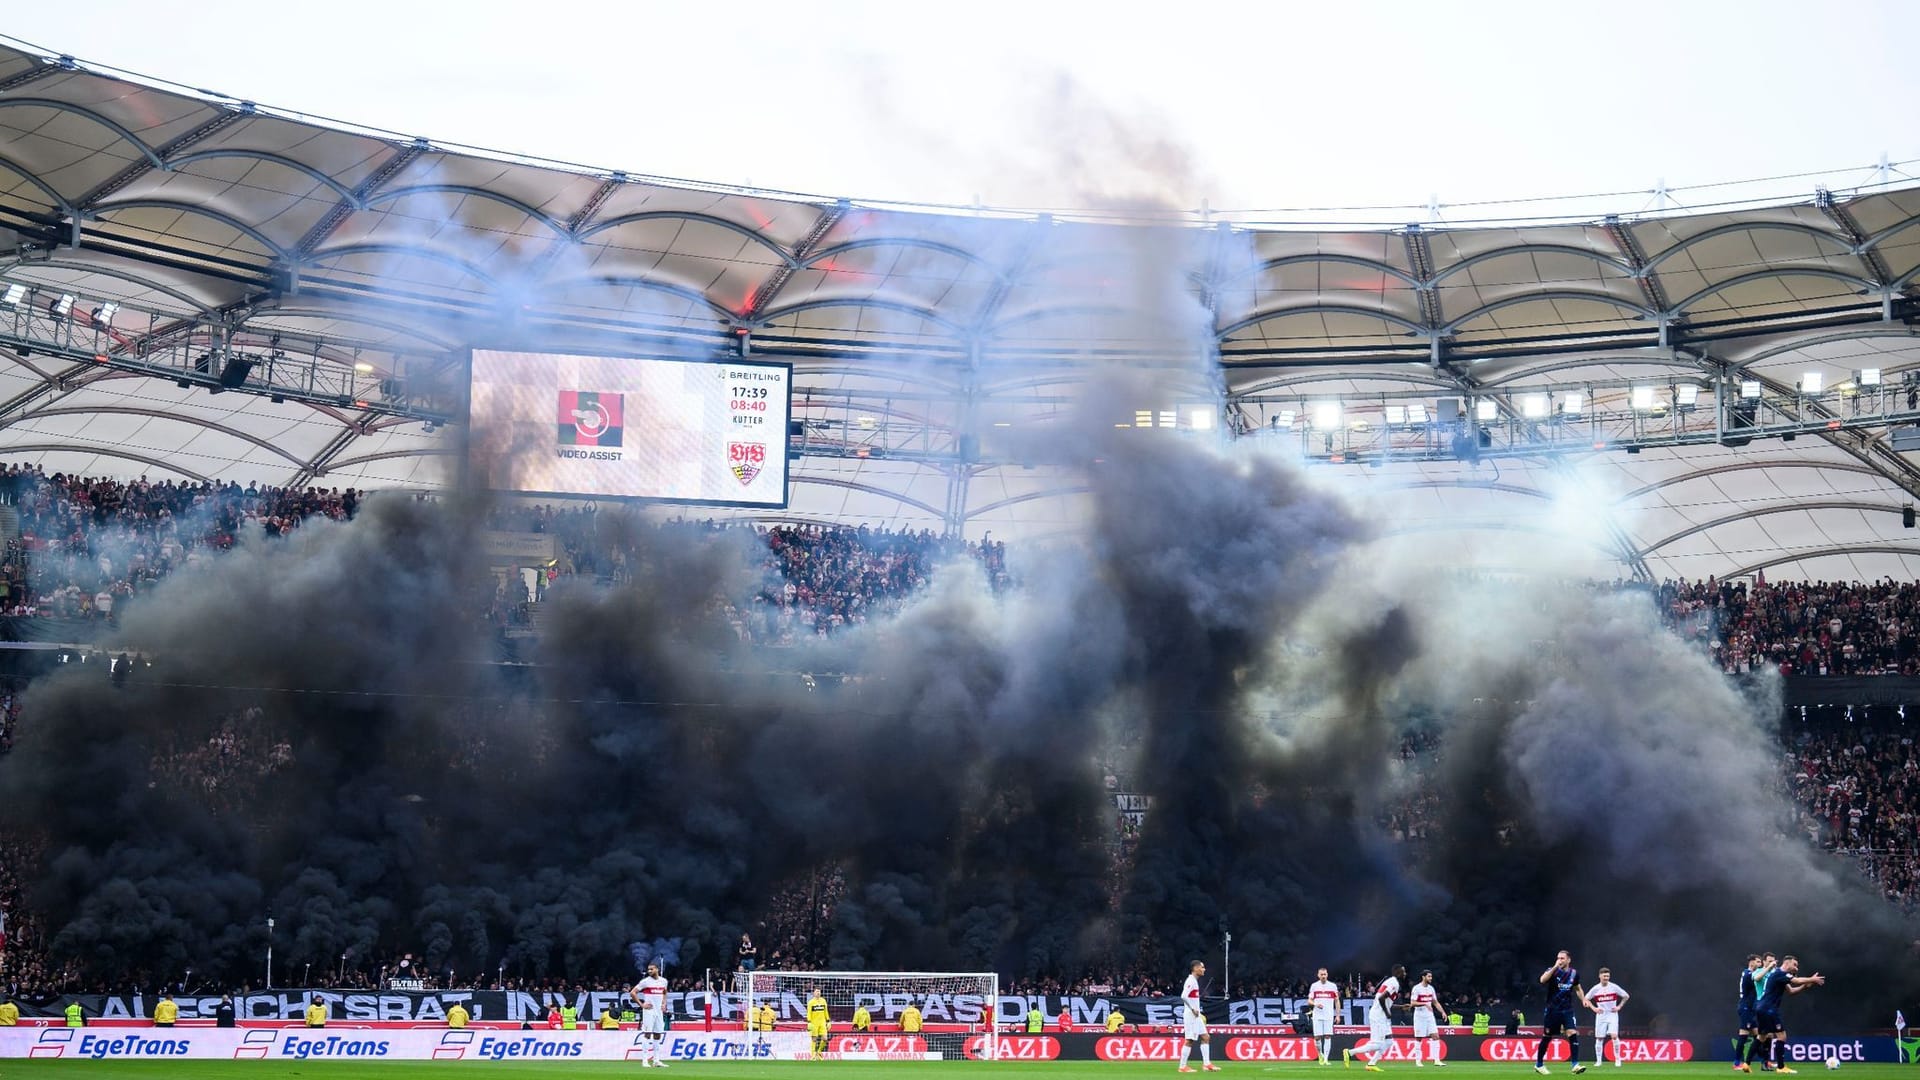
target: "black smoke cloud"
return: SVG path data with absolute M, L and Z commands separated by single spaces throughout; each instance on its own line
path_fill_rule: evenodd
M 638 943 L 687 972 L 728 963 L 732 938 L 759 923 L 776 888 L 832 864 L 846 877 L 846 896 L 816 930 L 837 967 L 997 969 L 1010 976 L 1065 975 L 1117 963 L 1171 979 L 1190 957 L 1213 958 L 1229 929 L 1242 979 L 1291 978 L 1316 966 L 1423 965 L 1477 986 L 1513 979 L 1564 945 L 1679 1017 L 1752 948 L 1799 952 L 1818 968 L 1894 1001 L 1908 928 L 1836 861 L 1785 837 L 1768 705 L 1743 699 L 1630 597 L 1466 585 L 1386 594 L 1364 515 L 1280 460 L 1079 423 L 1057 449 L 1086 459 L 1091 514 L 1083 537 L 1025 554 L 1015 590 L 995 596 L 970 565 L 952 565 L 898 617 L 787 653 L 742 648 L 713 602 L 746 599 L 765 560 L 741 532 L 708 539 L 606 513 L 597 526 L 636 548 L 631 586 L 557 590 L 535 667 L 499 668 L 475 616 L 477 501 L 374 498 L 352 524 L 322 522 L 200 562 L 131 610 L 119 637 L 158 656 L 121 689 L 88 665 L 34 683 L 19 748 L 0 768 L 0 798 L 51 847 L 33 898 L 58 950 L 108 978 L 164 977 L 186 968 L 252 981 L 271 912 L 283 966 L 414 950 L 435 969 L 581 978 L 629 975 Z M 288 742 L 289 760 L 211 794 L 168 765 L 232 726 Z M 1118 755 L 1153 805 L 1143 838 L 1115 876 L 1102 762 Z M 1412 846 L 1387 843 L 1376 817 L 1411 782 L 1443 802 L 1436 834 Z M 1443 731 L 1443 765 L 1426 780 L 1403 776 L 1393 750 L 1417 723 Z M 853 672 L 838 690 L 794 672 Z M 1091 397 L 1090 416 L 1138 393 Z
M 163 976 L 186 967 L 248 979 L 271 913 L 281 963 L 323 966 L 380 953 L 423 952 L 434 969 L 579 976 L 627 970 L 632 943 L 680 938 L 683 969 L 726 963 L 725 945 L 760 919 L 773 887 L 831 863 L 849 883 L 826 934 L 832 960 L 851 967 L 994 967 L 1012 974 L 1061 973 L 1137 958 L 1135 942 L 1190 953 L 1206 943 L 1158 927 L 1206 930 L 1222 912 L 1251 924 L 1277 891 L 1298 902 L 1257 840 L 1273 821 L 1299 819 L 1276 782 L 1262 808 L 1248 804 L 1250 726 L 1236 702 L 1273 662 L 1266 645 L 1324 584 L 1327 566 L 1366 530 L 1285 467 L 1178 442 L 1159 447 L 1106 435 L 1075 436 L 1073 451 L 1094 456 L 1096 521 L 1087 544 L 1040 554 L 1013 595 L 995 599 L 972 568 L 953 566 L 899 618 L 790 655 L 745 651 L 713 610 L 714 598 L 745 600 L 761 561 L 740 533 L 704 541 L 603 515 L 639 551 L 630 588 L 557 590 L 536 668 L 518 672 L 482 662 L 489 645 L 475 618 L 477 501 L 374 497 L 354 523 L 312 523 L 287 540 L 253 539 L 180 575 L 130 611 L 119 638 L 159 656 L 122 689 L 86 669 L 36 682 L 21 743 L 4 768 L 5 798 L 51 840 L 52 868 L 34 894 L 59 949 L 108 977 Z M 1160 808 L 1117 908 L 1110 879 L 1112 823 L 1098 752 L 1115 741 L 1140 747 L 1140 780 Z M 237 724 L 245 738 L 286 739 L 289 758 L 268 775 L 229 778 L 238 805 L 178 775 L 171 764 Z M 772 663 L 862 676 L 838 692 L 761 669 Z

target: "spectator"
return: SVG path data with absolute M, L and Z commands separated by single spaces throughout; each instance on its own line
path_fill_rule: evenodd
M 1750 585 L 1713 579 L 1668 581 L 1648 590 L 1665 623 L 1681 636 L 1700 645 L 1723 672 L 1746 675 L 1770 666 L 1787 675 L 1920 675 L 1920 656 L 1914 645 L 1920 631 L 1920 583 L 1896 583 L 1891 577 L 1874 583 L 1812 582 L 1771 584 L 1761 575 Z M 1618 583 L 1616 589 L 1649 589 L 1642 584 Z

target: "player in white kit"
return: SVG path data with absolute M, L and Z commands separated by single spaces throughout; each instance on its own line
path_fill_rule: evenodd
M 666 1002 L 667 982 L 662 978 L 657 964 L 649 963 L 644 977 L 629 991 L 629 997 L 638 1008 L 640 1015 L 640 1037 L 643 1053 L 643 1067 L 667 1067 L 667 1063 L 657 1060 L 666 1029 Z
M 1392 1034 L 1391 1011 L 1406 976 L 1405 966 L 1394 966 L 1393 974 L 1379 983 L 1373 994 L 1369 1014 L 1369 1037 L 1343 1053 L 1344 1065 L 1349 1066 L 1353 1057 L 1360 1054 L 1365 1060 L 1365 1070 L 1377 1072 L 1382 1071 L 1377 1064 L 1390 1047 Z
M 1432 971 L 1422 971 L 1420 981 L 1413 986 L 1408 997 L 1412 1009 L 1414 1042 L 1413 1057 L 1416 1068 L 1424 1065 L 1422 1053 L 1423 1042 L 1430 1051 L 1435 1067 L 1444 1067 L 1445 1063 L 1441 1058 L 1442 1046 L 1438 1033 L 1439 1019 L 1444 1010 L 1433 984 Z
M 1334 1033 L 1336 1011 L 1341 1000 L 1340 988 L 1329 980 L 1328 968 L 1318 968 L 1316 981 L 1309 987 L 1308 1004 L 1311 1014 L 1311 1028 L 1318 1054 L 1318 1064 L 1329 1065 L 1332 1037 Z
M 1619 1042 L 1619 1011 L 1631 995 L 1620 985 L 1611 981 L 1609 968 L 1601 968 L 1598 972 L 1598 982 L 1589 988 L 1586 995 L 1589 1007 L 1596 1015 L 1594 1028 L 1595 1036 L 1595 1066 L 1605 1064 L 1605 1047 L 1609 1039 L 1613 1041 L 1615 1067 L 1621 1066 L 1621 1052 Z
M 1219 1067 L 1211 1063 L 1209 1039 L 1201 1001 L 1199 978 L 1205 974 L 1205 964 L 1197 959 L 1190 964 L 1190 973 L 1182 988 L 1182 1012 L 1183 1032 L 1178 1072 L 1194 1072 L 1188 1063 L 1193 1044 L 1197 1041 L 1200 1047 L 1204 1071 L 1219 1071 Z

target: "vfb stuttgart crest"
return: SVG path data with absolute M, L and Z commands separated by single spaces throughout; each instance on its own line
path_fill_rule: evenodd
M 559 392 L 557 434 L 560 445 L 614 447 L 622 446 L 623 424 L 622 395 L 618 393 L 565 390 Z
M 766 444 L 756 443 L 730 442 L 728 446 L 729 465 L 732 473 L 743 486 L 750 485 L 763 469 L 766 457 Z

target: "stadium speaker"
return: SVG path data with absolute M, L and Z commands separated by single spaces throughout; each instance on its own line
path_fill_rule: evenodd
M 1734 403 L 1729 412 L 1729 428 L 1734 431 L 1751 429 L 1756 425 L 1757 411 L 1755 403 L 1743 400 Z M 1730 447 L 1741 447 L 1751 444 L 1751 436 L 1724 436 L 1721 441 L 1722 445 Z
M 787 425 L 789 438 L 800 438 L 806 435 L 805 422 L 800 420 L 790 420 Z
M 1459 399 L 1453 398 L 1441 398 L 1436 403 L 1436 418 L 1442 424 L 1449 424 L 1459 421 L 1461 417 L 1461 405 Z
M 1480 457 L 1480 444 L 1476 439 L 1464 433 L 1454 435 L 1451 441 L 1451 451 L 1454 458 L 1458 461 L 1477 464 Z
M 958 447 L 960 459 L 964 462 L 969 463 L 977 461 L 979 457 L 979 440 L 977 435 L 967 434 L 959 437 Z
M 217 380 L 224 389 L 236 389 L 244 384 L 255 364 L 253 360 L 236 355 L 228 359 Z
M 1902 517 L 1903 527 L 1907 529 L 1914 529 L 1916 526 L 1916 514 L 1915 507 L 1911 504 L 1905 504 L 1902 509 Z

